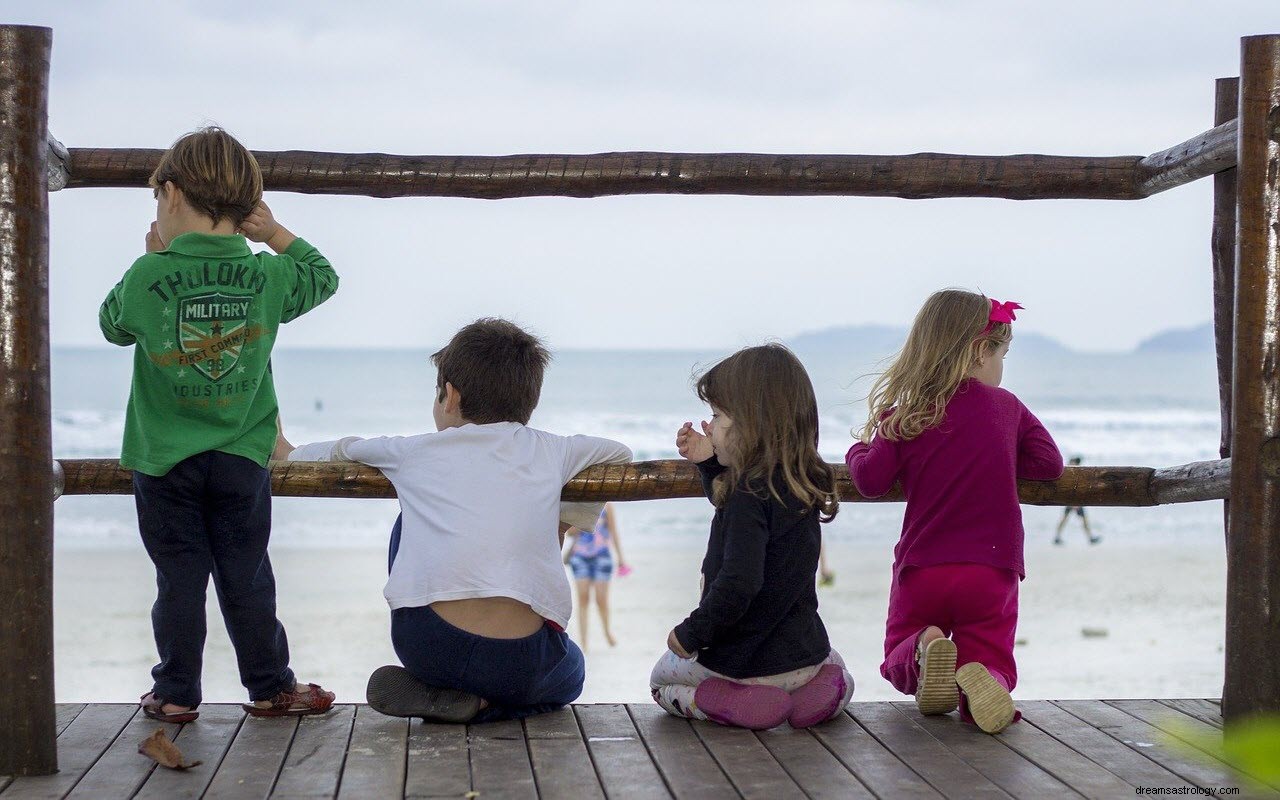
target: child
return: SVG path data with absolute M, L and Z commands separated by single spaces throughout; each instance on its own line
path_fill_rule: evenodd
M 997 733 L 1016 719 L 1016 711 L 1009 693 L 1017 683 L 1013 650 L 1017 617 L 1018 583 L 1024 577 L 1022 524 L 1016 479 L 1051 480 L 1060 477 L 1064 465 L 1056 444 L 1038 420 L 1012 393 L 999 388 L 1017 303 L 1001 303 L 972 292 L 948 290 L 932 294 L 917 316 L 899 357 L 873 385 L 869 398 L 871 416 L 846 458 L 853 484 L 865 497 L 881 496 L 900 480 L 907 500 L 902 536 L 895 550 L 882 675 L 902 692 L 915 695 L 921 714 L 949 713 L 966 697 L 960 712 L 988 733 Z
M 328 710 L 335 696 L 313 684 L 298 684 L 290 668 L 286 633 L 276 617 L 275 585 L 268 553 L 271 500 L 267 462 L 276 438 L 277 405 L 269 362 L 278 327 L 311 310 L 334 294 L 339 279 L 318 250 L 280 225 L 262 200 L 262 177 L 254 156 L 225 131 L 209 127 L 183 136 L 165 153 L 150 180 L 157 202 L 157 216 L 146 236 L 146 254 L 135 262 L 101 305 L 100 326 L 108 342 L 136 347 L 120 464 L 134 470 L 134 490 L 142 541 L 157 570 L 158 595 L 151 614 L 160 661 L 152 670 L 154 686 L 140 701 L 148 718 L 181 723 L 198 717 L 207 585 L 211 573 L 244 684 L 251 697 L 245 711 L 258 716 L 315 714 Z M 266 243 L 278 256 L 251 252 L 244 239 Z
M 563 558 L 573 574 L 577 594 L 581 648 L 586 652 L 588 637 L 588 614 L 591 595 L 594 594 L 602 622 L 604 636 L 610 648 L 617 644 L 610 628 L 609 589 L 614 567 L 614 561 L 611 550 L 617 552 L 618 575 L 625 575 L 629 570 L 622 553 L 621 539 L 612 504 L 607 502 L 590 530 L 573 529 L 568 533 L 573 542 Z
M 1084 507 L 1080 506 L 1066 506 L 1063 511 L 1063 515 L 1057 527 L 1053 544 L 1059 546 L 1063 544 L 1062 533 L 1073 512 L 1077 513 L 1080 519 L 1089 544 L 1096 545 L 1101 541 L 1101 537 L 1093 534 Z M 1068 464 L 1072 466 L 1079 466 L 1082 462 L 1082 457 L 1076 456 L 1070 458 Z
M 668 648 L 652 671 L 650 682 L 654 700 L 673 715 L 754 729 L 767 729 L 787 722 L 800 729 L 837 716 L 853 694 L 853 682 L 839 654 L 832 649 L 819 614 L 815 583 L 821 540 L 819 523 L 831 521 L 838 509 L 833 470 L 817 455 L 818 419 L 814 390 L 803 366 L 786 347 L 775 344 L 741 350 L 707 371 L 697 382 L 697 396 L 712 407 L 712 423 L 702 422 L 703 436 L 686 421 L 675 441 L 681 456 L 697 464 L 706 493 L 716 507 L 703 568 L 701 604 L 668 635 Z
M 548 353 L 539 340 L 505 319 L 482 319 L 463 328 L 432 359 L 438 370 L 433 414 L 438 433 L 368 439 L 350 438 L 298 447 L 290 455 L 291 460 L 357 461 L 379 468 L 395 486 L 403 516 L 393 532 L 390 574 L 384 592 L 391 609 L 391 640 L 403 666 L 381 666 L 368 681 L 368 703 L 383 714 L 447 722 L 476 722 L 519 718 L 560 708 L 580 695 L 584 677 L 583 654 L 564 632 L 573 606 L 556 536 L 570 525 L 591 527 L 600 505 L 588 505 L 577 514 L 566 514 L 558 500 L 565 482 L 592 464 L 630 462 L 630 449 L 614 441 L 584 436 L 559 436 L 526 427 L 539 399 Z

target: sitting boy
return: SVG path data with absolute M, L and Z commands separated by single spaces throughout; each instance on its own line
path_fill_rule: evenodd
M 563 509 L 559 499 L 564 483 L 592 464 L 629 462 L 632 452 L 619 442 L 580 435 L 565 437 L 526 427 L 539 399 L 548 352 L 538 339 L 504 319 L 482 319 L 461 329 L 432 359 L 438 370 L 433 414 L 437 432 L 408 437 L 350 438 L 292 448 L 283 440 L 277 453 L 290 451 L 289 460 L 357 461 L 380 469 L 395 487 L 403 513 L 393 532 L 390 573 L 384 592 L 391 609 L 391 641 L 404 667 L 383 666 L 372 674 L 368 687 L 369 705 L 384 714 L 448 722 L 475 722 L 519 718 L 560 708 L 578 698 L 584 681 L 583 654 L 564 632 L 571 612 L 571 594 L 556 534 L 572 524 L 589 525 L 603 504 Z

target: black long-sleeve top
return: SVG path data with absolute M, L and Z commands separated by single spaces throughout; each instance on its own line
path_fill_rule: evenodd
M 818 510 L 800 504 L 777 474 L 775 481 L 781 502 L 763 487 L 753 494 L 745 485 L 737 487 L 714 514 L 707 551 L 702 566 L 704 581 L 700 605 L 675 630 L 676 638 L 689 653 L 696 653 L 699 663 L 715 672 L 737 679 L 779 674 L 823 662 L 830 653 L 830 642 L 819 616 L 815 580 L 821 544 Z M 706 495 L 712 497 L 714 479 L 726 469 L 714 456 L 698 466 Z

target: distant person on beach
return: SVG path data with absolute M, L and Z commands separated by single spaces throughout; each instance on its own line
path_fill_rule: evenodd
M 590 530 L 571 529 L 568 534 L 572 542 L 564 557 L 573 575 L 577 594 L 581 648 L 586 652 L 588 643 L 588 615 L 591 596 L 594 593 L 602 624 L 605 639 L 610 647 L 617 645 L 610 626 L 609 590 L 615 564 L 611 550 L 617 553 L 616 562 L 620 575 L 628 569 L 623 556 L 619 532 L 612 504 L 607 503 Z
M 820 548 L 819 563 L 818 582 L 821 587 L 828 587 L 834 585 L 835 577 L 835 573 L 827 565 L 825 537 L 823 537 L 822 543 Z
M 1091 545 L 1101 542 L 1101 537 L 1093 534 L 1084 507 L 1080 506 L 1066 506 L 1063 515 L 1057 527 L 1053 545 L 1063 545 L 1062 533 L 1072 513 L 1076 513 L 1080 518 L 1086 538 Z M 1072 466 L 1079 466 L 1082 462 L 1082 457 L 1076 456 L 1070 459 L 1068 463 Z
M 688 421 L 676 433 L 678 453 L 697 465 L 706 495 L 716 508 L 702 570 L 701 604 L 668 634 L 667 650 L 653 668 L 650 680 L 653 699 L 672 715 L 754 729 L 767 729 L 785 723 L 801 729 L 840 715 L 855 687 L 839 653 L 832 649 L 818 610 L 815 579 L 821 544 L 820 522 L 829 522 L 838 511 L 834 472 L 817 453 L 818 417 L 813 385 L 800 361 L 786 348 L 777 344 L 743 349 L 709 369 L 697 382 L 697 396 L 711 406 L 712 418 L 698 433 Z
M 907 498 L 902 534 L 896 548 L 881 674 L 903 693 L 914 695 L 921 714 L 942 714 L 960 708 L 962 718 L 988 733 L 998 733 L 1019 717 L 1010 694 L 1017 680 L 1014 652 L 1019 582 L 1024 576 L 1024 533 L 1017 491 L 1017 479 L 1053 480 L 1063 473 L 1062 455 L 1046 429 L 1012 393 L 999 388 L 1018 304 L 998 302 L 968 291 L 946 290 L 931 295 L 917 315 L 899 356 L 871 387 L 868 420 L 846 457 L 852 483 L 864 497 L 879 497 L 900 481 Z
M 383 592 L 391 608 L 391 641 L 403 665 L 381 666 L 368 680 L 367 699 L 374 709 L 387 715 L 457 723 L 515 719 L 560 708 L 578 698 L 584 682 L 584 655 L 564 632 L 572 610 L 571 589 L 561 560 L 562 534 L 571 526 L 592 528 L 603 504 L 561 504 L 562 485 L 584 468 L 599 463 L 629 463 L 632 454 L 626 446 L 608 439 L 551 434 L 526 426 L 538 402 L 549 353 L 536 337 L 502 319 L 481 319 L 462 328 L 432 359 L 437 371 L 433 415 L 437 433 L 364 439 L 352 437 L 295 448 L 281 443 L 293 461 L 357 461 L 380 469 L 395 487 L 401 509 L 389 546 L 389 578 Z
M 146 717 L 173 724 L 195 720 L 199 715 L 207 585 L 211 575 L 249 699 L 244 710 L 255 716 L 305 715 L 328 711 L 335 696 L 316 685 L 299 683 L 290 668 L 286 632 L 276 616 L 276 590 L 267 550 L 271 526 L 271 495 L 267 463 L 276 439 L 278 409 L 269 362 L 278 327 L 310 311 L 335 293 L 339 278 L 317 249 L 279 224 L 262 199 L 262 177 L 254 156 L 224 130 L 208 127 L 183 136 L 163 156 L 149 180 L 157 201 L 157 215 L 145 238 L 146 254 L 134 262 L 100 307 L 99 324 L 108 342 L 136 348 L 120 463 L 131 470 L 142 542 L 157 570 L 157 596 L 151 616 L 160 661 L 152 670 L 153 686 L 139 702 Z M 277 255 L 251 252 L 246 239 L 267 244 Z

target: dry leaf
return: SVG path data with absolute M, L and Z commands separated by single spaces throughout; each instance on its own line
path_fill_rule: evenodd
M 200 765 L 201 761 L 185 763 L 183 754 L 166 736 L 164 730 L 158 728 L 152 735 L 143 741 L 139 748 L 138 752 L 154 760 L 161 765 L 172 769 L 183 770 Z

